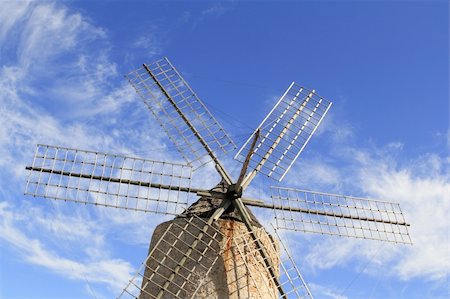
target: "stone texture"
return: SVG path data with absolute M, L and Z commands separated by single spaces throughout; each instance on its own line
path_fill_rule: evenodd
M 226 284 L 229 294 L 227 298 L 235 299 L 242 298 L 278 298 L 277 294 L 277 290 L 270 277 L 266 269 L 262 258 L 244 223 L 238 221 L 226 219 L 219 219 L 220 229 L 225 235 L 222 243 L 223 253 L 221 257 L 223 261 L 226 275 Z M 264 229 L 254 227 L 255 233 L 265 248 L 273 265 L 278 269 L 279 261 L 278 252 L 279 254 L 278 245 Z
M 213 258 L 220 250 L 221 254 L 198 291 L 194 298 L 210 298 L 215 299 L 236 298 L 277 298 L 277 291 L 266 271 L 261 258 L 244 224 L 231 214 L 225 215 L 214 224 L 219 229 L 223 236 L 218 243 L 219 248 L 207 251 L 207 258 Z M 208 266 L 206 259 L 202 261 L 205 265 L 197 266 L 194 275 L 190 276 L 195 280 L 184 284 L 183 277 L 177 277 L 174 284 L 169 285 L 171 292 L 176 293 L 177 286 L 183 286 L 178 294 L 179 298 L 191 298 L 198 284 L 198 278 L 204 278 L 206 274 L 203 266 Z M 266 231 L 256 221 L 255 230 L 258 237 L 266 248 L 274 266 L 278 270 L 279 260 L 279 254 L 278 245 Z M 150 246 L 150 252 L 172 222 L 178 224 L 172 227 L 176 236 L 187 219 L 188 212 L 184 215 L 158 225 L 154 232 Z M 164 278 L 158 278 L 158 283 L 150 283 L 144 279 L 142 283 L 142 291 L 140 299 L 154 298 L 159 288 L 157 284 L 163 284 Z M 210 213 L 209 207 L 214 209 L 215 203 L 209 206 L 208 199 L 200 199 L 196 209 L 202 206 L 206 214 Z M 147 269 L 144 276 L 149 278 L 151 270 Z M 177 248 L 184 252 L 188 246 L 181 246 Z M 170 270 L 163 270 L 164 276 L 170 275 Z M 190 269 L 196 265 L 187 263 L 186 267 Z M 174 264 L 182 255 L 180 254 L 174 258 Z M 160 246 L 163 252 L 171 249 Z M 162 298 L 174 298 L 174 295 L 167 295 Z M 188 238 L 184 238 L 185 242 L 193 242 Z M 155 264 L 149 268 L 154 269 Z
M 155 298 L 164 285 L 164 295 L 160 298 L 191 298 L 197 288 L 198 284 L 206 275 L 208 271 L 217 259 L 221 246 L 222 238 L 218 231 L 209 226 L 205 234 L 201 231 L 206 222 L 198 218 L 176 218 L 176 219 L 162 223 L 156 227 L 151 242 L 149 252 L 149 257 L 146 262 L 141 288 L 142 289 L 139 299 L 144 299 Z M 178 268 L 175 275 L 173 270 Z

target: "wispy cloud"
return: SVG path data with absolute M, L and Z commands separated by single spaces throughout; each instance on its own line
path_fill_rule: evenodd
M 415 277 L 421 277 L 433 280 L 441 280 L 449 277 L 450 260 L 447 249 L 450 248 L 450 242 L 448 238 L 450 206 L 449 198 L 450 182 L 448 172 L 449 166 L 448 161 L 434 154 L 429 154 L 412 161 L 409 167 L 396 165 L 388 158 L 381 161 L 374 160 L 370 157 L 366 160 L 360 173 L 361 183 L 367 193 L 375 197 L 384 198 L 401 203 L 409 220 L 412 224 L 411 233 L 414 244 L 411 248 L 405 248 L 399 258 L 398 262 L 393 269 L 402 279 L 409 279 Z M 421 172 L 426 169 L 426 173 Z
M 344 295 L 341 295 L 338 290 L 336 290 L 331 287 L 323 286 L 318 284 L 312 283 L 311 282 L 310 287 L 312 292 L 316 297 L 320 298 L 339 299 L 348 299 L 348 297 Z
M 146 55 L 151 56 L 153 56 L 161 53 L 162 49 L 161 40 L 156 37 L 155 35 L 149 34 L 148 33 L 144 36 L 140 36 L 131 44 L 131 48 L 135 50 L 137 49 L 143 51 L 145 51 Z
M 24 177 L 24 167 L 32 158 L 35 143 L 46 143 L 71 147 L 126 153 L 137 153 L 144 156 L 149 155 L 149 149 L 156 149 L 152 157 L 166 160 L 171 154 L 163 142 L 164 136 L 118 71 L 115 63 L 110 60 L 108 38 L 104 29 L 95 26 L 82 14 L 71 10 L 62 4 L 43 2 L 19 2 L 7 1 L 0 13 L 0 38 L 3 53 L 8 52 L 8 65 L 2 64 L 0 71 L 0 155 L 0 165 L 2 169 L 0 192 L 3 200 L 0 204 L 0 241 L 10 247 L 23 262 L 41 266 L 69 279 L 105 284 L 115 293 L 125 285 L 133 270 L 130 263 L 118 257 L 108 248 L 112 239 L 118 239 L 124 243 L 142 245 L 144 255 L 147 250 L 150 234 L 160 217 L 141 214 L 131 217 L 128 211 L 117 211 L 112 209 L 98 210 L 79 205 L 54 205 L 55 209 L 43 209 L 50 207 L 44 202 L 29 201 L 24 207 L 20 199 Z M 113 238 L 108 233 L 113 227 L 115 232 Z
M 306 257 L 307 263 L 311 268 L 327 269 L 352 262 L 356 260 L 370 262 L 366 272 L 377 276 L 382 268 L 385 274 L 404 280 L 418 278 L 442 282 L 448 279 L 450 264 L 448 250 L 450 243 L 448 238 L 450 206 L 448 199 L 450 187 L 448 171 L 450 160 L 435 153 L 428 153 L 414 159 L 405 161 L 402 157 L 403 145 L 397 141 L 380 147 L 358 148 L 346 139 L 336 138 L 332 143 L 331 154 L 318 154 L 310 160 L 302 161 L 302 168 L 294 169 L 294 177 L 308 177 L 301 181 L 301 187 L 305 187 L 304 182 L 315 181 L 313 185 L 331 192 L 350 191 L 355 195 L 400 203 L 407 222 L 411 223 L 410 232 L 413 246 L 385 244 L 378 243 L 374 247 L 374 241 L 358 240 L 334 237 L 322 238 L 320 242 L 310 246 Z M 339 167 L 334 163 L 337 159 L 342 161 Z M 287 182 L 291 185 L 299 181 L 295 179 Z
M 11 27 L 12 28 L 21 20 L 26 16 L 29 10 L 30 2 L 28 1 L 24 1 L 19 3 L 14 1 L 6 1 L 1 4 L 3 8 L 0 12 L 0 44 L 4 45 L 5 40 L 7 36 L 11 31 Z
M 203 10 L 201 12 L 202 17 L 211 16 L 220 16 L 224 14 L 228 9 L 224 4 L 220 2 L 217 2 L 212 4 Z
M 7 202 L 3 201 L 0 204 L 0 238 L 15 248 L 24 261 L 47 268 L 71 279 L 88 280 L 92 282 L 99 282 L 108 284 L 111 289 L 117 291 L 121 287 L 117 285 L 118 280 L 124 282 L 131 277 L 133 271 L 131 265 L 124 260 L 107 258 L 96 255 L 91 257 L 87 256 L 85 261 L 74 260 L 60 255 L 54 251 L 49 250 L 37 239 L 29 237 L 23 230 L 24 224 L 28 222 L 35 216 L 33 212 L 22 214 L 24 213 L 15 212 Z M 66 225 L 57 219 L 54 221 L 42 221 L 42 219 L 36 223 L 41 227 L 59 233 L 67 229 Z M 71 231 L 77 228 L 73 226 L 70 231 L 70 235 L 78 234 L 78 241 L 88 238 L 88 242 L 93 241 L 97 234 L 93 235 L 80 221 L 78 223 L 82 229 L 82 234 Z M 74 226 L 73 218 L 71 222 Z
M 131 148 L 137 152 L 151 145 L 155 148 L 163 148 L 163 134 L 152 128 L 156 126 L 148 113 L 138 100 L 134 92 L 117 71 L 116 66 L 109 58 L 107 43 L 104 30 L 93 26 L 79 13 L 71 13 L 64 6 L 48 3 L 33 3 L 26 6 L 27 11 L 16 15 L 17 19 L 0 21 L 0 27 L 6 36 L 19 32 L 20 40 L 8 40 L 5 44 L 11 49 L 15 49 L 18 54 L 16 63 L 0 68 L 1 112 L 4 117 L 0 120 L 0 136 L 5 142 L 0 145 L 0 164 L 7 169 L 11 167 L 16 174 L 23 174 L 23 158 L 31 155 L 34 144 L 43 142 L 79 148 L 116 150 L 122 152 L 132 152 Z M 23 7 L 18 2 L 17 6 L 8 7 L 13 10 Z M 136 130 L 136 121 L 140 121 L 143 125 Z M 158 132 L 150 136 L 149 131 Z M 29 64 L 28 59 L 37 61 Z M 56 63 L 55 59 L 61 59 L 60 63 Z
M 49 60 L 56 61 L 62 53 L 80 46 L 80 42 L 85 42 L 105 36 L 105 32 L 100 28 L 91 25 L 78 13 L 69 13 L 66 7 L 52 3 L 18 2 L 9 1 L 5 10 L 1 10 L 9 16 L 4 18 L 0 22 L 0 26 L 3 38 L 8 38 L 10 35 L 19 33 L 19 38 L 17 50 L 17 59 L 20 65 L 25 68 L 32 67 L 39 67 L 49 62 Z

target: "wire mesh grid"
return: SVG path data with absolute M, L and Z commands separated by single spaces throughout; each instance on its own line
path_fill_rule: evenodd
M 184 191 L 189 191 L 192 169 L 186 165 L 154 161 L 117 155 L 113 155 L 90 151 L 45 145 L 38 145 L 34 157 L 32 167 L 26 167 L 30 171 L 25 190 L 25 194 L 36 196 L 68 201 L 142 211 L 173 215 L 183 211 L 187 206 L 189 199 L 189 193 Z
M 285 188 L 271 187 L 271 197 L 273 201 L 276 223 L 278 228 L 290 230 L 343 236 L 386 241 L 390 242 L 411 244 L 408 228 L 399 204 L 340 195 Z
M 150 253 L 135 276 L 129 282 L 118 298 L 137 298 L 141 299 L 158 298 L 193 298 L 201 292 L 202 287 L 208 289 L 208 284 L 209 274 L 215 265 L 221 253 L 221 243 L 223 236 L 215 226 L 209 224 L 199 217 L 194 216 L 189 218 L 177 218 L 160 226 L 155 230 L 152 240 Z
M 210 153 L 207 148 L 216 153 L 221 152 L 225 153 L 236 148 L 234 143 L 221 126 L 166 57 L 153 63 L 149 64 L 129 73 L 126 77 L 152 113 L 159 122 L 186 161 L 192 164 L 195 169 L 211 161 Z
M 281 181 L 304 148 L 326 114 L 332 103 L 315 94 L 315 91 L 310 91 L 294 83 L 292 83 L 274 107 L 269 113 L 259 126 L 237 153 L 235 159 L 243 162 L 247 153 L 250 149 L 252 139 L 258 129 L 260 129 L 260 136 L 250 161 L 249 167 L 277 180 Z
M 274 226 L 272 225 L 274 232 L 273 236 L 278 242 L 280 246 L 280 260 L 281 260 L 280 264 L 281 268 L 280 280 L 283 289 L 288 297 L 289 298 L 313 298 L 313 297 L 298 268 L 288 248 L 285 244 Z
M 269 269 L 264 261 L 259 248 L 256 243 L 257 241 L 252 238 L 249 233 L 242 235 L 235 239 L 234 243 L 239 254 L 238 260 L 242 260 L 246 267 L 248 274 L 253 282 L 257 287 L 259 298 L 312 298 L 311 294 L 287 248 L 277 234 L 273 235 L 269 235 L 264 228 L 259 228 L 253 230 L 259 242 L 263 244 L 270 260 L 270 264 L 274 267 L 273 272 L 277 277 L 284 294 L 279 293 L 271 275 Z

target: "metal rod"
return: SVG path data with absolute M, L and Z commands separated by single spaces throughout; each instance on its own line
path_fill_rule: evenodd
M 261 129 L 261 128 L 263 124 L 268 118 L 270 115 L 277 107 L 287 94 L 291 88 L 295 83 L 296 82 L 292 82 L 288 88 L 271 110 L 262 121 L 257 128 L 257 129 Z M 250 141 L 252 137 L 253 133 L 246 141 L 242 147 L 239 150 L 234 157 L 235 159 L 239 156 L 241 152 Z M 256 131 L 255 132 L 256 134 Z
M 287 173 L 291 168 L 293 164 L 294 164 L 298 157 L 301 153 L 319 126 L 333 103 L 330 102 L 325 111 L 316 125 L 311 133 L 308 137 L 307 139 L 300 150 L 294 158 L 291 163 L 286 170 L 284 174 L 280 177 L 279 181 L 283 180 L 283 179 Z
M 268 150 L 257 166 L 245 179 L 243 184 L 243 188 L 244 188 L 250 184 L 253 179 L 256 175 L 258 171 L 262 168 L 266 161 L 272 153 L 291 126 L 303 110 L 306 105 L 312 97 L 316 91 L 312 90 L 301 105 L 300 107 L 284 127 L 280 133 L 277 138 Z M 299 94 L 298 92 L 297 95 Z
M 154 188 L 162 189 L 173 190 L 184 192 L 195 193 L 204 193 L 209 191 L 204 189 L 184 187 L 161 184 L 146 182 L 130 180 L 126 179 L 122 179 L 107 177 L 90 175 L 64 171 L 48 169 L 37 167 L 33 167 L 27 166 L 25 170 L 37 171 L 39 172 L 50 173 L 72 177 L 100 180 L 101 181 L 106 181 L 116 183 L 120 183 L 139 186 Z
M 242 183 L 244 178 L 254 149 L 260 134 L 260 129 L 257 129 L 254 135 L 254 139 L 253 139 L 252 143 L 242 167 L 239 177 L 235 185 L 236 192 L 241 192 L 241 188 L 243 192 Z
M 369 202 L 377 202 L 387 204 L 392 204 L 394 203 L 385 200 L 375 199 L 371 198 L 371 199 L 359 197 L 345 195 L 332 193 L 315 191 L 308 190 L 304 189 L 300 189 L 287 187 L 282 187 L 273 185 L 269 187 L 272 189 L 277 189 L 296 192 L 310 193 L 313 194 L 331 196 L 349 198 L 347 199 L 352 199 L 361 200 Z M 261 200 L 256 200 L 261 202 L 263 201 Z M 399 203 L 395 203 L 393 204 L 397 204 Z
M 279 241 L 280 245 L 281 245 L 280 248 L 283 247 L 285 253 L 292 264 L 293 267 L 291 269 L 293 268 L 300 279 L 302 283 L 302 285 L 305 289 L 310 299 L 314 299 L 314 298 L 310 291 L 308 286 L 305 282 L 293 259 L 291 254 L 288 249 L 283 242 L 277 230 L 273 224 L 271 224 L 271 225 L 276 236 Z M 289 282 L 290 281 L 292 285 L 294 280 L 290 277 L 288 270 L 283 266 L 285 273 L 289 278 Z M 297 292 L 298 287 L 294 290 L 296 294 L 299 298 L 300 296 Z M 280 259 L 281 261 L 281 256 Z
M 142 64 L 145 69 L 161 90 L 170 103 L 175 109 L 177 113 L 178 113 L 188 126 L 189 128 L 197 138 L 206 150 L 216 165 L 216 168 L 222 177 L 228 184 L 233 183 L 230 176 L 217 158 L 212 151 L 212 150 L 193 125 L 187 118 L 179 108 L 175 102 L 156 78 L 146 64 Z
M 40 147 L 51 148 L 60 150 L 73 151 L 78 152 L 95 154 L 107 156 L 120 158 L 137 160 L 147 162 L 155 162 L 160 163 L 162 164 L 167 162 L 165 162 L 155 161 L 137 157 L 121 155 L 122 154 L 112 154 L 108 153 L 89 150 L 83 150 L 79 149 L 60 146 L 56 146 L 45 144 L 41 144 L 39 143 L 35 146 L 37 146 L 36 150 L 35 157 L 38 157 L 38 151 L 37 151 Z M 170 162 L 169 164 L 187 167 L 188 165 L 181 163 L 176 163 Z M 53 159 L 59 161 L 63 161 L 65 160 L 60 158 L 56 157 Z M 44 158 L 44 156 L 39 156 L 39 158 Z M 90 162 L 86 162 L 87 164 L 91 164 Z
M 379 219 L 364 217 L 359 217 L 350 215 L 338 214 L 329 212 L 313 210 L 299 208 L 285 207 L 281 205 L 267 204 L 261 201 L 250 199 L 242 198 L 243 203 L 247 205 L 262 208 L 266 208 L 289 211 L 294 212 L 298 212 L 310 214 L 314 214 L 323 216 L 327 216 L 339 218 L 350 219 L 355 220 L 368 221 L 382 223 L 396 225 L 410 226 L 411 225 L 405 222 L 386 221 L 388 220 Z
M 26 166 L 26 170 L 35 171 L 60 175 L 105 181 L 116 183 L 120 183 L 146 187 L 173 190 L 184 192 L 195 193 L 200 196 L 208 196 L 216 198 L 225 198 L 226 194 L 219 192 L 212 192 L 205 189 L 182 187 L 153 183 L 107 177 L 90 175 L 71 172 Z M 367 221 L 397 225 L 410 226 L 410 224 L 403 222 L 386 221 L 386 220 L 364 217 L 360 217 L 348 215 L 338 214 L 328 212 L 298 208 L 288 208 L 280 205 L 268 204 L 258 200 L 247 198 L 242 198 L 242 202 L 247 205 L 262 208 L 267 208 L 281 210 L 288 210 L 293 212 L 297 212 L 327 216 L 347 219 Z
M 233 149 L 237 147 L 236 146 L 231 138 L 227 135 L 225 131 L 214 116 L 200 99 L 187 82 L 181 75 L 178 71 L 172 64 L 167 57 L 164 57 L 164 59 L 176 74 L 180 78 L 183 83 L 190 91 L 202 106 L 202 107 L 206 112 L 208 115 L 217 125 L 220 128 L 219 131 L 222 131 L 225 136 L 223 137 L 227 137 L 229 140 L 229 144 L 233 144 Z M 224 145 L 220 145 L 220 146 L 224 152 L 225 151 L 224 147 L 226 146 Z
M 306 127 L 310 123 L 311 119 L 316 112 L 318 108 L 322 103 L 322 99 L 320 99 L 315 106 L 307 118 L 300 116 L 300 119 L 304 119 L 305 120 L 297 133 L 296 133 L 294 138 L 292 138 L 289 144 L 285 149 L 281 156 L 272 168 L 268 175 L 270 176 L 275 170 L 286 156 L 286 155 L 291 148 L 297 140 L 300 135 L 304 132 Z M 301 153 L 308 142 L 310 138 L 314 132 L 314 129 L 307 140 L 306 140 L 296 157 L 298 157 L 299 153 Z M 288 168 L 280 179 L 279 181 L 281 181 L 284 176 L 289 169 L 290 168 Z M 294 160 L 289 164 L 291 165 L 296 161 Z M 319 126 L 317 125 L 313 128 L 315 129 Z

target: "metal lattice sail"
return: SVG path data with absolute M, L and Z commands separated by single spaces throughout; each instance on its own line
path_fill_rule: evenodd
M 281 187 L 270 187 L 272 203 L 257 199 L 246 198 L 241 195 L 259 172 L 280 182 L 304 149 L 332 105 L 314 91 L 292 83 L 276 104 L 236 154 L 234 158 L 242 163 L 239 177 L 234 181 L 216 156 L 236 149 L 230 137 L 170 62 L 166 58 L 144 65 L 126 76 L 144 103 L 158 121 L 185 160 L 186 164 L 170 163 L 47 145 L 38 145 L 31 165 L 25 193 L 30 195 L 68 201 L 176 216 L 173 220 L 160 224 L 154 231 L 148 255 L 141 267 L 120 294 L 120 298 L 313 298 L 291 254 L 279 235 L 278 229 L 362 238 L 401 243 L 411 243 L 406 222 L 398 204 L 381 201 Z M 213 163 L 222 180 L 212 189 L 191 188 L 191 172 L 207 163 Z M 259 222 L 248 207 L 271 209 L 275 212 L 275 225 L 271 235 Z M 198 195 L 198 200 L 188 207 L 191 193 Z

